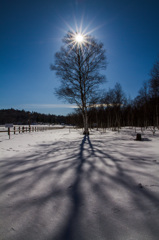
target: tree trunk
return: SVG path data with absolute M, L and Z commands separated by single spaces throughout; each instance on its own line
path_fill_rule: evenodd
M 85 135 L 89 135 L 88 124 L 88 118 L 87 111 L 86 111 L 82 113 L 83 118 L 84 130 L 83 134 Z

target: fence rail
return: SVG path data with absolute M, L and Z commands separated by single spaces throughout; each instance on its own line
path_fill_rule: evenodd
M 58 129 L 62 129 L 65 127 L 61 127 L 45 126 L 15 126 L 11 128 L 9 127 L 5 129 L 7 130 L 0 130 L 0 133 L 4 133 L 4 132 L 8 133 L 9 138 L 10 140 L 11 133 L 15 133 L 14 134 L 18 133 L 21 134 L 19 133 L 30 132 L 36 132 L 40 131 L 53 130 Z

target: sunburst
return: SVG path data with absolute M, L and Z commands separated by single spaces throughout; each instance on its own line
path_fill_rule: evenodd
M 75 41 L 82 44 L 82 43 L 84 40 L 84 36 L 82 34 L 78 33 L 77 35 L 76 33 L 75 40 Z
M 72 49 L 77 46 L 81 48 L 82 48 L 91 42 L 89 40 L 90 36 L 86 33 L 83 32 L 85 31 L 78 31 L 80 30 L 74 31 L 75 30 L 71 31 L 70 30 L 69 35 L 67 39 L 69 43 L 68 44 L 72 46 Z
M 79 51 L 80 49 L 83 55 L 84 52 L 84 47 L 86 47 L 90 44 L 92 43 L 89 40 L 90 36 L 88 34 L 81 31 L 77 31 L 76 33 L 73 29 L 70 29 L 72 30 L 67 33 L 68 37 L 66 38 L 67 42 L 67 44 L 69 47 L 68 55 L 74 48 L 78 47 L 77 48 Z
M 64 31 L 68 36 L 69 37 L 65 38 L 67 41 L 67 43 L 70 47 L 69 52 L 73 49 L 77 47 L 81 49 L 83 53 L 83 48 L 93 44 L 91 40 L 92 38 L 92 33 L 96 31 L 98 29 L 102 27 L 103 26 L 100 26 L 90 29 L 90 25 L 92 25 L 93 20 L 89 23 L 88 24 L 84 29 L 83 26 L 83 16 L 80 23 L 80 25 L 78 25 L 75 16 L 74 19 L 75 28 L 71 27 L 71 25 L 63 19 L 62 19 L 63 21 L 67 27 L 69 31 L 67 32 L 65 29 Z
M 87 31 L 89 26 L 87 26 L 87 27 L 83 29 L 83 21 L 82 19 L 79 27 L 77 24 L 76 18 L 75 20 L 74 18 L 75 29 L 65 21 L 64 22 L 65 24 L 68 28 L 68 33 L 65 29 L 65 31 L 68 36 L 66 39 L 67 41 L 67 45 L 68 43 L 71 47 L 71 49 L 75 48 L 76 46 L 81 48 L 81 49 L 88 44 L 91 44 L 90 37 L 90 33 L 94 32 L 92 31 L 89 32 Z

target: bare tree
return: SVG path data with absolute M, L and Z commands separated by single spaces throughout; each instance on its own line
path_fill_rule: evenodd
M 121 83 L 116 83 L 113 89 L 109 89 L 105 94 L 105 95 L 103 98 L 102 102 L 107 105 L 107 116 L 108 120 L 107 121 L 109 122 L 108 126 L 114 127 L 113 128 L 115 131 L 118 126 L 118 132 L 121 125 L 122 114 L 122 110 L 126 103 L 126 98 L 125 93 L 124 93 L 120 84 Z
M 101 70 L 106 68 L 106 60 L 105 51 L 102 43 L 98 43 L 96 39 L 91 36 L 85 36 L 81 35 L 79 39 L 76 38 L 78 35 L 69 31 L 63 40 L 65 46 L 62 46 L 60 51 L 55 54 L 55 64 L 51 65 L 51 69 L 56 71 L 56 75 L 61 79 L 61 85 L 56 91 L 57 96 L 64 99 L 70 103 L 74 103 L 78 106 L 81 111 L 83 119 L 84 129 L 84 134 L 89 134 L 88 127 L 88 118 L 87 109 L 90 103 L 93 96 L 95 96 L 99 85 L 105 81 L 105 76 L 101 74 Z

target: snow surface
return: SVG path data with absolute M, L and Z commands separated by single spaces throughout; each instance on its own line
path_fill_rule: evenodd
M 64 128 L 64 129 L 53 130 L 42 132 L 27 133 L 11 135 L 11 140 L 8 139 L 7 133 L 0 133 L 0 240 L 159 240 L 159 131 L 153 136 L 151 131 L 144 132 L 143 136 L 143 141 L 135 141 L 135 134 L 134 129 L 128 128 L 124 128 L 119 132 L 106 131 L 106 132 L 92 130 L 89 137 L 84 137 L 81 130 Z

